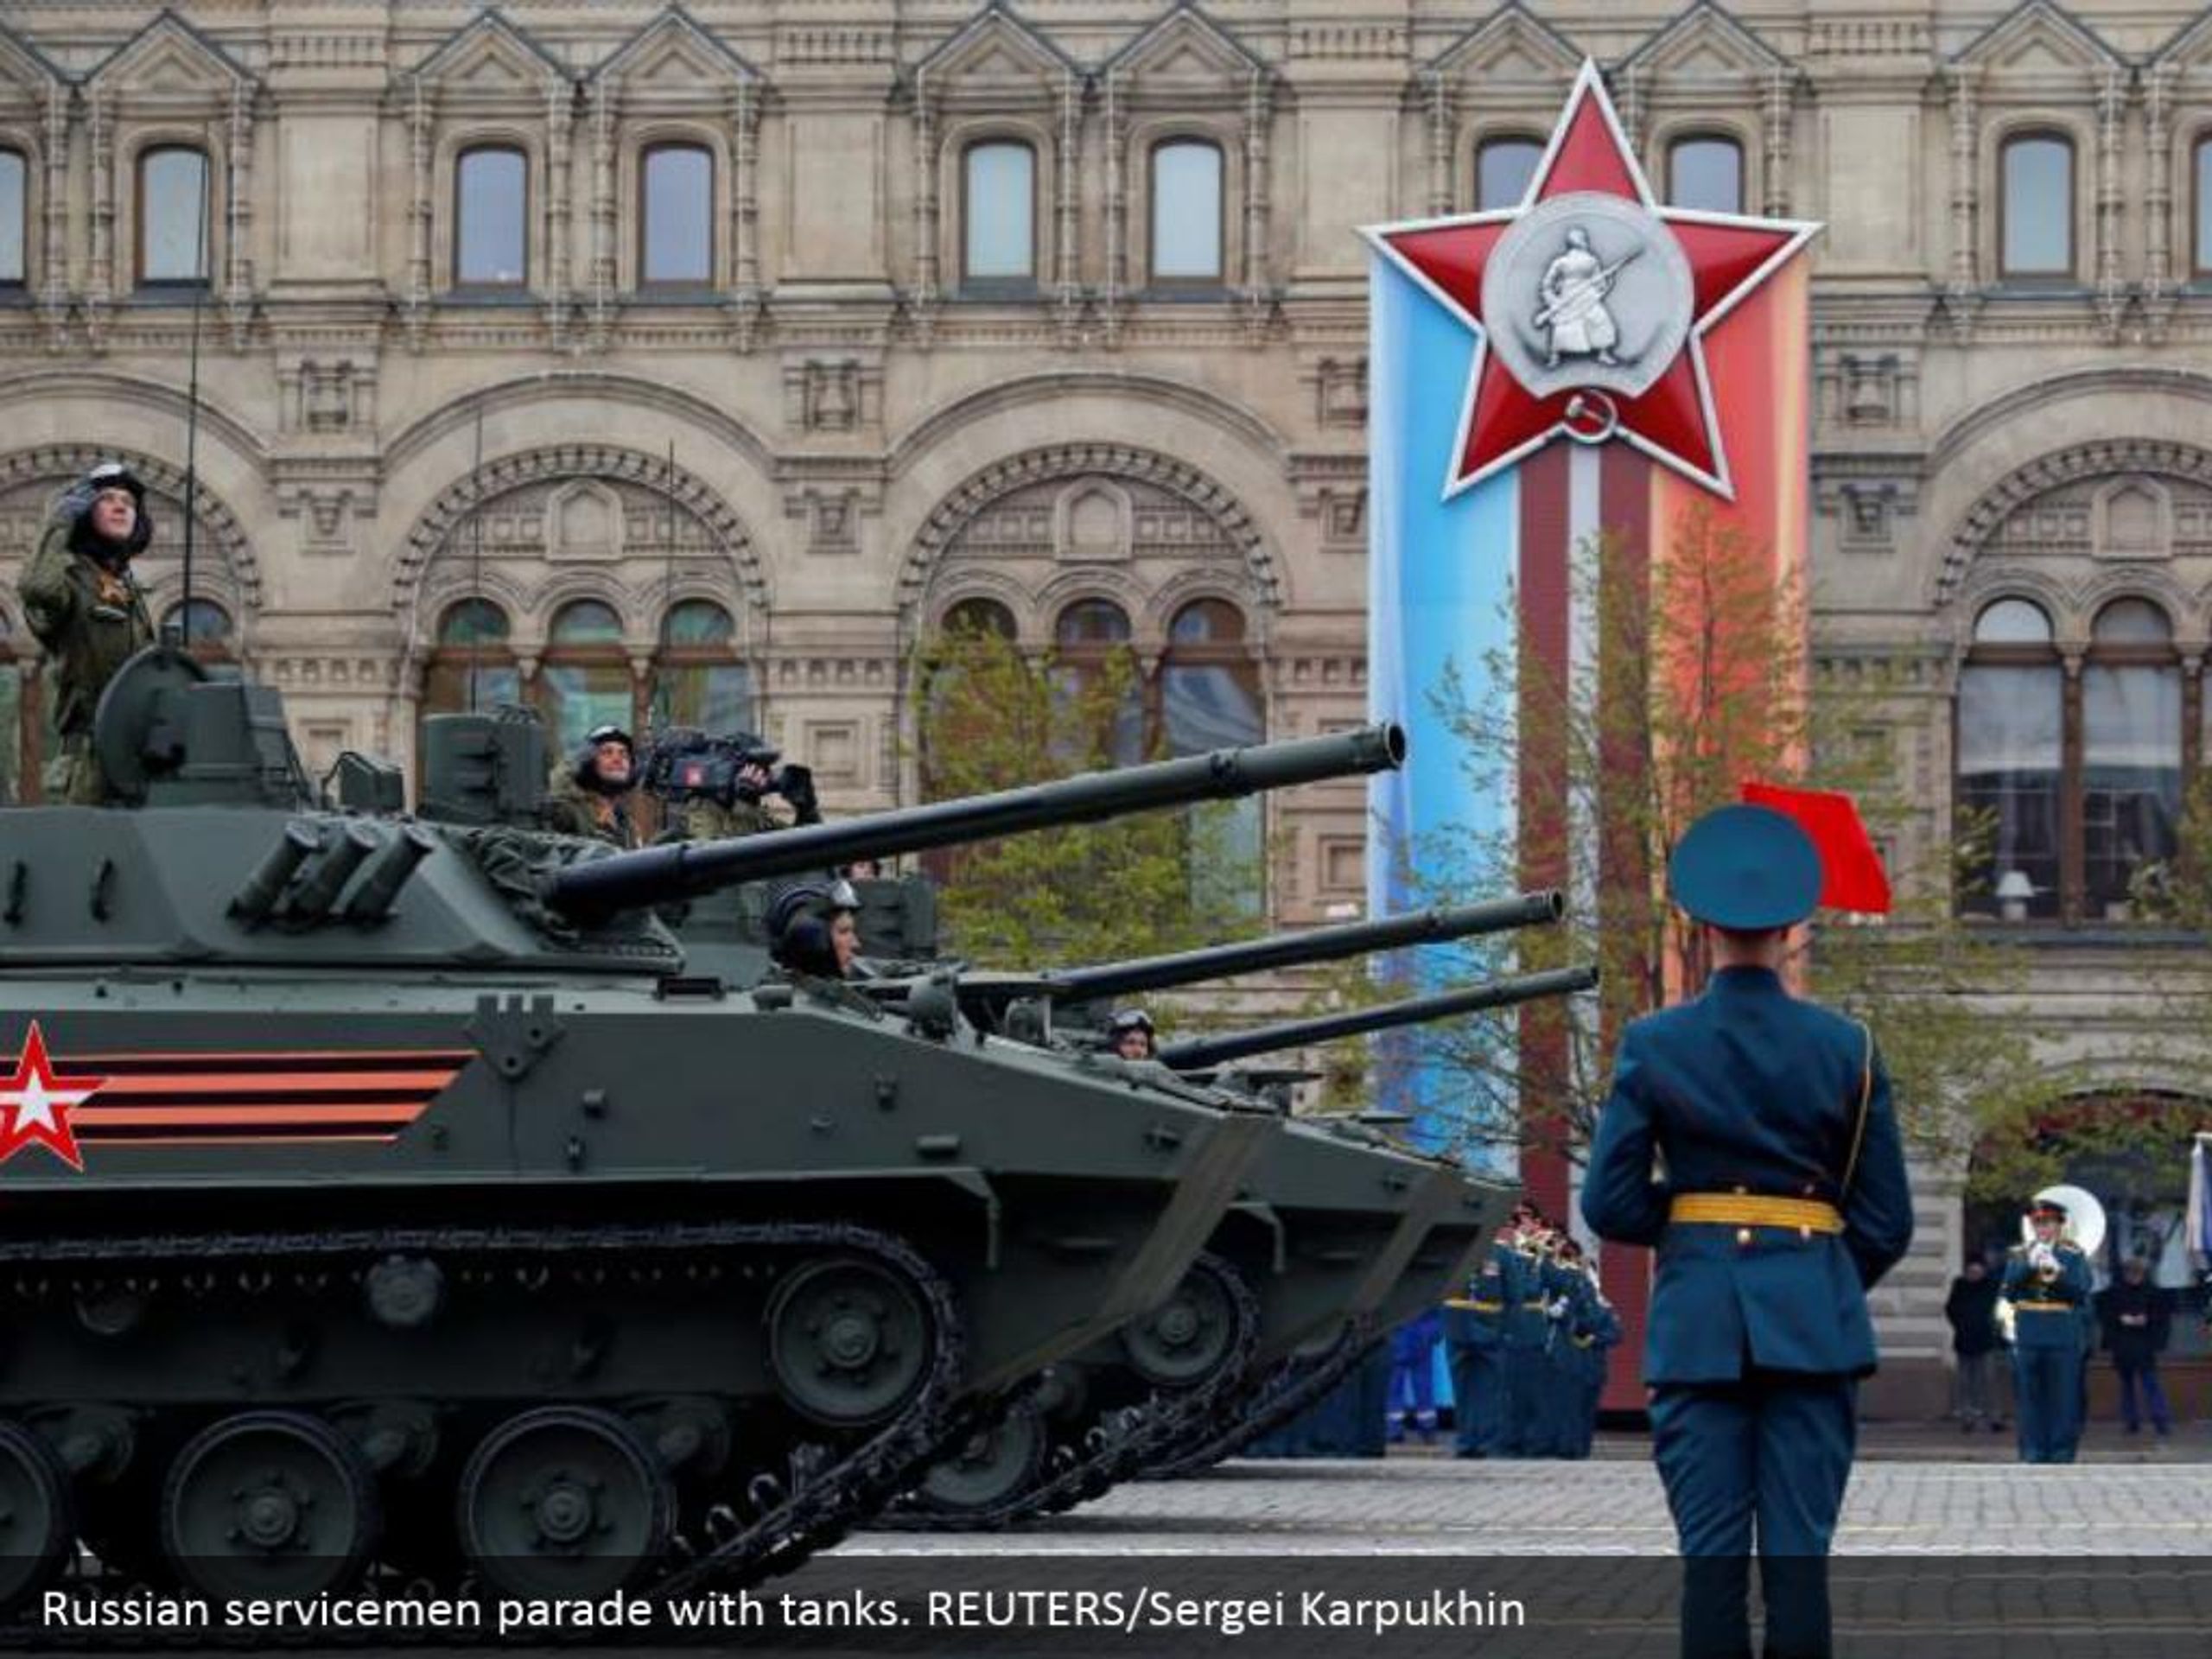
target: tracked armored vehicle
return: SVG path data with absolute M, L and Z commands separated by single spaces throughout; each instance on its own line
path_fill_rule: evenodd
M 1275 1123 L 1202 1087 L 1093 1074 L 976 1033 L 949 982 L 918 986 L 898 1010 L 809 981 L 738 990 L 686 969 L 650 905 L 839 861 L 1395 766 L 1403 741 L 1393 728 L 1256 747 L 734 842 L 618 854 L 500 821 L 544 777 L 543 737 L 530 721 L 454 715 L 425 746 L 432 820 L 398 816 L 396 771 L 351 759 L 327 805 L 305 789 L 273 690 L 222 680 L 159 650 L 134 659 L 104 697 L 96 738 L 107 775 L 141 800 L 137 809 L 22 808 L 0 817 L 0 1048 L 19 1058 L 11 1089 L 50 1132 L 0 1164 L 10 1226 L 0 1245 L 0 1490 L 14 1551 L 0 1567 L 0 1601 L 17 1604 L 74 1560 L 79 1536 L 120 1572 L 211 1595 L 308 1596 L 353 1583 L 372 1560 L 447 1581 L 467 1571 L 499 1593 L 583 1597 L 778 1571 L 867 1514 L 1027 1376 L 1162 1303 L 1183 1278 Z
M 1503 1186 L 1471 1181 L 1452 1165 L 1413 1155 L 1359 1126 L 1285 1118 L 1282 1135 L 1268 1142 L 1201 1256 L 1169 1300 L 1053 1369 L 998 1425 L 981 1429 L 931 1471 L 901 1523 L 949 1528 L 1001 1525 L 1096 1496 L 1112 1484 L 1209 1446 L 1243 1419 L 1296 1355 L 1331 1351 L 1351 1332 L 1360 1344 L 1445 1294 L 1455 1271 L 1495 1227 L 1514 1195 Z M 1307 964 L 1557 921 L 1564 904 L 1556 892 L 1274 938 L 998 983 L 981 976 L 967 989 L 980 1000 L 1009 989 L 1037 993 L 1009 1002 L 997 1017 L 1009 1029 L 1037 1031 L 1058 1005 L 1085 1005 L 1268 969 Z M 1584 976 L 1533 976 L 1485 988 L 1486 1002 L 1421 1013 L 1429 1017 L 1584 989 Z M 1258 1032 L 1255 1053 L 1300 1046 L 1302 1033 L 1340 1036 L 1344 1015 Z M 1154 1065 L 1086 1057 L 1082 1063 L 1147 1075 L 1175 1069 L 1175 1046 Z

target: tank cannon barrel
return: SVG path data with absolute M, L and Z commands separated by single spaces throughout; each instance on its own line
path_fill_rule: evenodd
M 1459 991 L 1402 1000 L 1388 1005 L 1271 1026 L 1219 1037 L 1194 1039 L 1163 1046 L 1156 1058 L 1177 1071 L 1206 1071 L 1247 1057 L 1594 989 L 1599 982 L 1599 970 L 1592 965 L 1508 977 Z
M 1331 961 L 1426 943 L 1436 943 L 1558 921 L 1564 913 L 1565 900 L 1559 890 L 1547 890 L 1471 906 L 1438 908 L 1370 921 L 1274 934 L 1255 940 L 1054 972 L 1044 976 L 1047 995 L 1056 1001 L 1079 1001 L 1126 996 L 1274 969 Z
M 692 897 L 743 882 L 823 870 L 861 858 L 880 858 L 1044 829 L 1395 769 L 1405 757 L 1405 738 L 1399 726 L 1384 723 L 1340 734 L 1264 744 L 1098 772 L 993 793 L 722 841 L 662 845 L 574 864 L 548 879 L 547 903 L 569 914 L 597 914 Z

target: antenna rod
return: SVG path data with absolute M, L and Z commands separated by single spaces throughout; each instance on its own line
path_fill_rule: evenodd
M 196 440 L 200 335 L 204 302 L 210 278 L 208 262 L 210 177 L 207 154 L 200 155 L 188 355 L 188 422 L 186 438 L 180 615 L 180 645 L 188 652 L 191 646 L 196 483 Z
M 467 710 L 475 713 L 481 669 L 482 634 L 480 607 L 485 603 L 482 594 L 482 542 L 480 506 L 483 490 L 483 406 L 480 400 L 475 412 L 470 515 L 473 549 L 472 552 L 470 651 Z
M 664 481 L 667 515 L 667 541 L 665 544 L 663 604 L 659 623 L 653 695 L 648 710 L 651 736 L 658 734 L 672 723 L 668 656 L 671 645 L 677 525 L 675 476 L 675 443 L 671 438 L 668 446 Z

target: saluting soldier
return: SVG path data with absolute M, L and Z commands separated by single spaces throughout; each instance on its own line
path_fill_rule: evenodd
M 145 509 L 145 486 L 125 464 L 112 461 L 94 467 L 62 496 L 18 585 L 29 626 L 49 658 L 54 713 L 60 744 L 42 774 L 46 799 L 56 804 L 102 804 L 111 797 L 91 743 L 99 696 L 118 669 L 156 637 L 143 593 L 129 565 L 149 543 L 153 526 Z
M 1591 1153 L 1581 1202 L 1584 1218 L 1601 1238 L 1657 1249 L 1644 1363 L 1656 1456 L 1685 1560 L 1680 1643 L 1684 1655 L 1749 1655 L 1748 1560 L 1757 1541 L 1767 1611 L 1766 1654 L 1824 1656 L 1833 1649 L 1826 1565 L 1856 1441 L 1855 1381 L 1874 1370 L 1878 1356 L 1865 1292 L 1907 1252 L 1913 1221 L 1903 1147 L 1884 1066 L 1866 1027 L 1790 993 L 1780 977 L 1791 929 L 1811 915 L 1823 887 L 1819 852 L 1795 820 L 1765 807 L 1734 804 L 1700 817 L 1675 849 L 1668 873 L 1674 901 L 1707 928 L 1715 969 L 1700 996 L 1627 1026 Z
M 2036 1239 L 2010 1250 L 1999 1294 L 2015 1307 L 2014 1366 L 2018 1442 L 2021 1460 L 2029 1463 L 2070 1463 L 2075 1461 L 2082 1428 L 2081 1388 L 2083 1348 L 2082 1323 L 2094 1281 L 2086 1255 L 2063 1234 L 2068 1214 L 2063 1204 L 2038 1198 L 2028 1211 Z

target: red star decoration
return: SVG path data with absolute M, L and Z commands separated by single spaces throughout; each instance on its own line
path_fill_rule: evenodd
M 53 1071 L 38 1022 L 30 1024 L 14 1074 L 0 1084 L 0 1113 L 6 1119 L 0 1126 L 0 1165 L 32 1143 L 41 1144 L 79 1172 L 84 1171 L 83 1159 L 69 1121 L 69 1112 L 97 1092 L 107 1081 L 105 1077 L 60 1077 Z
M 1725 497 L 1733 497 L 1701 345 L 1702 336 L 1800 250 L 1819 229 L 1816 225 L 1670 208 L 1657 204 L 1633 156 L 1594 63 L 1586 60 L 1524 200 L 1517 208 L 1376 227 L 1366 232 L 1369 241 L 1478 334 L 1454 465 L 1443 493 L 1448 498 L 1590 420 L 1573 388 L 1537 397 L 1488 348 L 1480 292 L 1487 259 L 1517 219 L 1541 201 L 1574 191 L 1618 196 L 1654 214 L 1676 239 L 1693 272 L 1692 323 L 1683 348 L 1643 394 L 1619 397 L 1612 435 Z

